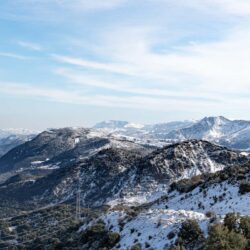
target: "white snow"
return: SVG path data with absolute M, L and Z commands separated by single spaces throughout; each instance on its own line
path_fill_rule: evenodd
M 167 206 L 172 209 L 178 210 L 180 209 L 189 210 L 206 213 L 206 212 L 211 211 L 215 213 L 220 215 L 224 215 L 230 212 L 238 212 L 243 215 L 250 215 L 250 209 L 249 211 L 250 201 L 250 194 L 240 195 L 238 191 L 239 191 L 239 186 L 230 184 L 227 181 L 220 184 L 213 184 L 213 186 L 209 187 L 205 193 L 201 191 L 199 187 L 195 188 L 192 192 L 185 194 L 181 194 L 177 192 L 171 193 L 170 195 L 169 201 L 163 203 L 159 205 L 154 205 L 154 207 L 159 208 L 163 208 Z M 215 199 L 217 200 L 215 203 Z
M 144 128 L 145 125 L 141 124 L 133 123 L 128 123 L 128 124 L 123 127 L 126 128 L 133 128 L 140 129 Z
M 127 215 L 124 211 L 114 211 L 107 214 L 102 217 L 106 224 L 108 229 L 119 233 L 121 237 L 120 243 L 120 249 L 124 250 L 129 249 L 136 243 L 141 243 L 142 250 L 147 249 L 145 245 L 146 241 L 152 249 L 163 250 L 167 244 L 170 245 L 175 241 L 180 226 L 182 222 L 188 219 L 194 219 L 198 221 L 201 227 L 206 234 L 206 231 L 208 220 L 204 214 L 191 211 L 180 210 L 178 211 L 170 209 L 150 209 L 147 211 L 141 213 L 135 217 Z M 168 239 L 168 235 L 170 232 L 174 232 L 176 236 L 172 239 Z M 121 226 L 124 222 L 125 224 L 123 227 Z
M 31 162 L 31 165 L 38 165 L 44 162 L 45 161 L 35 161 Z

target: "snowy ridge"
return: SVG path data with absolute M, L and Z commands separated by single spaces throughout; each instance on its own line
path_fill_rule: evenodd
M 229 166 L 246 162 L 248 158 L 236 152 L 225 150 L 227 149 L 205 142 L 195 141 L 191 141 L 166 147 L 145 155 L 140 153 L 146 152 L 146 149 L 138 148 L 138 145 L 127 142 L 118 142 L 114 141 L 85 159 L 65 170 L 63 167 L 60 172 L 50 176 L 51 180 L 46 181 L 51 183 L 51 189 L 47 190 L 46 195 L 41 198 L 46 197 L 51 200 L 64 201 L 73 197 L 76 191 L 77 186 L 75 184 L 79 175 L 81 186 L 83 192 L 82 199 L 83 204 L 98 206 L 105 204 L 111 205 L 112 207 L 118 204 L 124 204 L 132 206 L 154 201 L 167 194 L 169 185 L 174 181 L 186 178 L 190 178 L 200 173 L 214 172 Z M 61 176 L 60 182 L 54 184 L 57 175 Z M 34 187 L 41 185 L 38 180 Z M 183 156 L 183 149 L 186 153 L 186 157 Z
M 155 145 L 162 146 L 166 145 L 170 143 L 192 139 L 205 140 L 235 149 L 246 150 L 250 148 L 250 121 L 238 120 L 230 120 L 222 116 L 216 117 L 206 117 L 198 121 L 171 122 L 151 125 L 139 125 L 132 123 L 121 121 L 109 121 L 100 123 L 93 127 L 100 131 L 104 131 L 113 135 L 116 135 L 133 138 L 138 142 L 147 142 Z
M 249 148 L 250 144 L 249 140 L 250 138 L 250 121 L 234 120 L 230 120 L 226 118 L 219 116 L 221 117 L 206 117 L 187 128 L 180 129 L 170 132 L 166 137 L 170 139 L 176 140 L 199 139 L 207 140 L 212 142 L 232 148 L 242 149 L 243 150 Z

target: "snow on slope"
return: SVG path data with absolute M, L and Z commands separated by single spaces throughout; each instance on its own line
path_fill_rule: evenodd
M 176 239 L 179 228 L 182 222 L 188 219 L 194 219 L 198 221 L 201 227 L 206 234 L 206 227 L 207 229 L 208 219 L 204 214 L 190 211 L 179 210 L 179 211 L 167 209 L 150 209 L 145 212 L 143 212 L 138 215 L 134 217 L 127 214 L 123 211 L 114 211 L 107 214 L 102 217 L 108 228 L 120 234 L 121 238 L 119 243 L 120 247 L 119 249 L 125 250 L 130 248 L 137 243 L 141 243 L 141 248 L 142 250 L 151 248 L 152 249 L 162 250 L 171 245 Z M 171 239 L 168 239 L 168 235 L 170 232 L 174 232 L 176 236 Z
M 144 128 L 144 125 L 136 123 L 129 123 L 123 127 L 126 128 L 131 128 L 140 129 Z
M 209 211 L 219 215 L 224 215 L 230 212 L 238 212 L 243 215 L 250 215 L 249 205 L 250 207 L 250 193 L 242 195 L 239 194 L 239 186 L 228 183 L 228 181 L 223 182 L 214 184 L 205 191 L 202 191 L 199 187 L 195 188 L 192 192 L 182 194 L 176 191 L 170 194 L 168 201 L 158 205 L 152 206 L 155 208 L 164 208 L 167 206 L 171 209 L 180 210 L 178 209 L 191 210 L 196 212 L 205 213 Z

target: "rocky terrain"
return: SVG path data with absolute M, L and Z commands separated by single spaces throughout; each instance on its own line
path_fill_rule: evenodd
M 228 228 L 225 216 L 233 217 L 237 211 L 242 217 L 241 231 L 235 229 L 233 237 L 243 244 L 240 250 L 245 248 L 250 237 L 244 234 L 249 214 L 250 194 L 250 158 L 246 152 L 229 148 L 210 142 L 211 138 L 201 129 L 196 128 L 197 138 L 177 138 L 181 134 L 176 132 L 177 142 L 154 145 L 141 140 L 134 140 L 130 137 L 118 135 L 116 126 L 123 128 L 129 123 L 115 123 L 109 124 L 104 123 L 98 127 L 110 126 L 110 128 L 97 128 L 93 129 L 77 128 L 51 129 L 43 132 L 26 142 L 12 149 L 0 158 L 0 217 L 0 228 L 1 232 L 0 249 L 11 249 L 15 247 L 22 249 L 35 249 L 39 247 L 43 249 L 144 249 L 183 249 L 173 247 L 185 247 L 185 249 L 201 249 L 210 244 L 211 229 L 218 230 L 217 223 L 225 232 Z M 206 118 L 202 122 L 202 128 L 210 129 L 214 121 Z M 175 130 L 187 135 L 199 122 L 188 127 Z M 80 200 L 80 206 L 76 213 L 76 200 Z M 143 129 L 138 125 L 133 125 L 133 129 Z M 237 131 L 233 124 L 229 131 Z M 166 134 L 173 134 L 164 127 Z M 189 228 L 187 234 L 185 227 Z M 199 139 L 204 137 L 208 140 Z

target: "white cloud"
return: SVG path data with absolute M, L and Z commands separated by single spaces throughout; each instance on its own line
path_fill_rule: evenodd
M 7 57 L 20 60 L 28 60 L 32 58 L 21 55 L 13 53 L 5 52 L 0 52 L 0 57 Z
M 98 11 L 103 11 L 115 8 L 121 6 L 129 0 L 13 0 L 9 1 L 7 0 L 3 0 L 3 3 L 1 7 L 1 17 L 9 19 L 20 20 L 52 21 L 56 21 L 61 20 L 66 18 L 68 22 L 69 21 L 68 17 L 76 18 L 75 14 L 79 14 L 87 12 Z
M 52 54 L 51 57 L 59 62 L 73 65 L 78 66 L 96 69 L 97 70 L 101 70 L 110 71 L 116 73 L 126 74 L 133 75 L 133 68 L 125 65 L 121 65 L 108 63 L 101 63 L 87 60 L 79 58 L 72 57 L 68 56 L 64 56 L 60 55 Z
M 61 62 L 86 68 L 113 73 L 120 73 L 130 76 L 136 76 L 140 82 L 146 81 L 151 83 L 151 87 L 156 85 L 160 86 L 164 89 L 173 89 L 181 93 L 185 93 L 188 88 L 189 92 L 198 93 L 206 93 L 206 95 L 225 97 L 230 94 L 239 95 L 245 93 L 245 90 L 250 87 L 250 77 L 249 73 L 250 57 L 250 37 L 248 28 L 233 29 L 225 38 L 219 41 L 188 44 L 173 49 L 166 53 L 158 53 L 154 52 L 154 45 L 151 41 L 145 34 L 141 36 L 129 36 L 129 31 L 123 30 L 120 31 L 114 30 L 109 34 L 105 34 L 105 39 L 101 40 L 100 46 L 97 52 L 102 54 L 103 57 L 108 58 L 111 63 L 104 63 L 84 60 L 72 57 L 56 56 L 55 58 Z M 138 44 L 142 44 L 141 48 Z
M 216 10 L 214 9 L 219 8 L 223 11 L 227 12 L 227 13 L 236 15 L 245 16 L 250 14 L 250 4 L 249 0 L 207 0 L 201 1 L 197 0 L 193 2 L 195 2 L 204 5 L 208 7 L 212 10 Z
M 70 0 L 72 1 L 64 0 L 56 0 L 57 4 L 60 5 L 65 8 L 70 8 L 76 11 L 83 11 L 96 10 L 100 10 L 111 9 L 119 6 L 123 4 L 129 0 L 91 0 L 93 1 L 85 0 Z
M 44 49 L 38 44 L 25 41 L 17 41 L 17 44 L 25 48 L 27 48 L 31 50 L 37 51 L 41 51 Z
M 162 4 L 169 4 L 177 6 L 182 8 L 185 7 L 189 7 L 200 10 L 200 11 L 205 12 L 209 12 L 215 14 L 226 14 L 240 16 L 244 16 L 248 17 L 250 13 L 250 4 L 249 0 L 187 0 L 183 0 L 175 1 L 173 4 L 173 1 L 169 0 L 150 0 L 153 2 L 157 1 Z
M 146 86 L 142 87 L 138 87 L 134 82 L 130 82 L 117 78 L 113 77 L 107 80 L 105 80 L 94 75 L 84 73 L 80 73 L 79 71 L 62 68 L 58 68 L 53 72 L 68 79 L 70 84 L 74 84 L 81 86 L 89 86 L 94 88 L 111 90 L 114 91 L 129 94 L 144 96 L 163 97 L 188 99 L 195 103 L 196 102 L 220 102 L 224 100 L 220 96 L 216 96 L 215 94 L 211 95 L 204 93 L 199 92 L 199 93 L 192 91 L 192 92 L 187 90 L 182 92 L 172 90 L 172 91 L 162 87 L 157 89 L 153 84 L 147 87 Z
M 74 91 L 62 90 L 50 88 L 40 87 L 34 86 L 30 84 L 19 83 L 5 82 L 0 82 L 0 93 L 8 94 L 9 95 L 36 98 L 44 100 L 65 103 L 97 106 L 130 108 L 134 109 L 153 110 L 164 110 L 168 107 L 171 107 L 172 110 L 183 110 L 183 107 L 192 109 L 194 111 L 199 111 L 213 107 L 215 108 L 218 105 L 214 103 L 204 103 L 202 102 L 198 105 L 189 100 L 179 100 L 164 98 L 144 97 L 139 95 L 129 96 L 118 96 L 97 94 L 91 95 L 87 95 L 83 91 L 82 93 L 78 90 Z
M 114 24 L 113 17 L 104 18 L 105 22 L 101 28 L 92 20 L 86 24 L 91 25 L 90 34 L 85 30 L 85 24 L 78 18 L 74 18 L 76 26 L 69 25 L 75 35 L 79 35 L 79 41 L 85 44 L 81 48 L 69 47 L 66 42 L 57 41 L 53 44 L 59 45 L 49 57 L 59 65 L 54 73 L 64 78 L 63 83 L 72 90 L 60 91 L 61 86 L 56 89 L 19 85 L 8 88 L 1 86 L 0 90 L 12 94 L 41 97 L 60 102 L 116 107 L 140 108 L 156 110 L 160 109 L 185 110 L 189 109 L 193 112 L 209 112 L 214 109 L 222 113 L 226 110 L 245 109 L 250 102 L 246 99 L 250 85 L 249 67 L 250 63 L 250 26 L 246 19 L 250 13 L 250 2 L 242 0 L 197 0 L 183 1 L 157 0 L 158 3 L 170 3 L 175 6 L 171 10 L 170 17 L 161 17 L 162 22 L 148 20 L 149 28 L 143 21 L 129 15 L 126 21 L 122 20 Z M 77 0 L 73 1 L 39 0 L 24 0 L 25 9 L 33 10 L 33 14 L 38 13 L 53 17 L 53 12 L 58 12 L 67 20 L 76 12 L 83 13 L 91 10 L 103 10 L 115 8 L 129 1 L 116 0 L 98 1 Z M 209 21 L 217 23 L 206 15 L 206 21 L 199 17 L 205 12 L 225 16 L 226 29 L 211 36 L 201 35 L 196 30 L 187 38 L 182 33 L 187 29 L 197 28 L 198 23 L 206 30 Z M 195 25 L 189 24 L 185 25 L 185 16 L 175 24 L 171 18 L 177 11 L 179 16 L 195 14 L 193 21 Z M 39 45 L 19 40 L 19 45 L 34 50 L 42 50 Z M 9 53 L 0 53 L 0 56 L 6 56 L 23 60 L 28 58 Z M 153 3 L 157 1 L 150 0 L 146 2 Z M 175 8 L 181 9 L 181 15 Z M 75 33 L 74 27 L 80 28 Z M 198 10 L 189 12 L 190 8 Z M 113 23 L 109 23 L 106 19 L 110 19 Z M 139 4 L 146 3 L 138 0 Z M 23 1 L 14 1 L 19 4 Z M 89 58 L 101 58 L 95 60 Z M 65 66 L 72 68 L 60 68 Z M 84 31 L 80 30 L 83 25 Z M 234 18 L 240 16 L 245 18 Z M 208 28 L 207 32 L 212 32 Z M 173 33 L 175 37 L 171 37 Z

